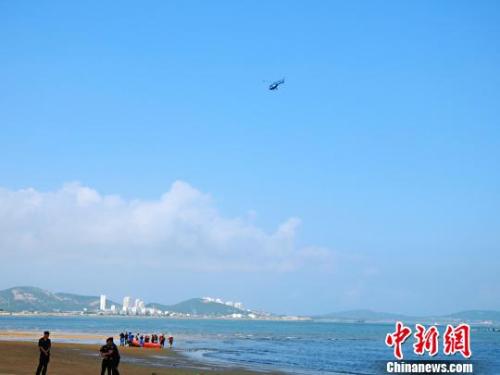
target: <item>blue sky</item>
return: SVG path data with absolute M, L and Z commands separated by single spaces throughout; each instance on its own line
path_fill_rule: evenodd
M 179 258 L 165 260 L 168 271 L 161 279 L 175 284 L 172 290 L 152 289 L 145 283 L 126 283 L 111 287 L 105 292 L 119 298 L 127 292 L 171 302 L 194 295 L 217 294 L 228 299 L 240 299 L 250 306 L 281 312 L 315 313 L 354 308 L 364 308 L 411 313 L 443 313 L 463 309 L 500 309 L 500 216 L 500 92 L 500 6 L 494 1 L 348 2 L 231 2 L 215 1 L 86 3 L 54 2 L 4 2 L 0 4 L 0 127 L 0 185 L 4 191 L 0 204 L 16 209 L 14 193 L 30 187 L 40 194 L 74 191 L 62 187 L 76 181 L 103 196 L 119 195 L 124 202 L 155 202 L 178 181 L 210 199 L 218 218 L 237 219 L 269 235 L 258 244 L 267 247 L 278 227 L 293 217 L 301 220 L 291 239 L 294 254 L 311 247 L 327 253 L 332 268 L 324 269 L 314 260 L 289 269 L 246 270 L 228 267 L 215 271 L 178 268 Z M 60 270 L 48 279 L 42 277 L 43 258 L 18 263 L 15 258 L 0 278 L 0 287 L 29 283 L 56 290 L 101 293 L 102 279 L 74 277 L 75 264 L 61 259 Z M 56 248 L 57 232 L 48 241 L 17 249 L 19 241 L 3 242 L 0 251 L 35 251 L 44 247 Z M 264 82 L 285 76 L 286 84 L 276 92 L 268 91 Z M 30 232 L 32 216 L 19 220 L 18 233 Z M 59 204 L 50 204 L 36 215 L 57 215 Z M 142 246 L 135 255 L 122 255 L 131 264 L 141 257 Z M 4 233 L 13 221 L 4 211 Z M 79 242 L 71 256 L 88 249 Z M 216 260 L 219 249 L 211 243 L 213 253 L 206 253 Z M 88 263 L 103 272 L 108 265 Z M 26 276 L 18 274 L 27 267 L 34 269 Z M 249 261 L 242 255 L 229 263 Z M 81 214 L 66 207 L 61 213 Z M 154 246 L 172 248 L 159 240 Z M 155 273 L 144 264 L 141 272 Z M 50 216 L 40 230 L 50 227 Z M 89 246 L 102 250 L 103 242 Z

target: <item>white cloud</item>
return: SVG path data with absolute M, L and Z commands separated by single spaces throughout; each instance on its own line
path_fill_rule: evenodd
M 18 266 L 21 261 L 30 263 L 43 262 L 62 267 L 69 261 L 89 265 L 105 262 L 141 267 L 158 268 L 164 267 L 189 270 L 290 271 L 305 267 L 325 266 L 331 263 L 332 257 L 330 250 L 317 247 L 298 248 L 295 239 L 300 220 L 293 217 L 281 223 L 274 232 L 269 233 L 254 224 L 255 215 L 246 215 L 241 218 L 226 218 L 218 212 L 210 196 L 201 192 L 184 182 L 178 181 L 156 201 L 126 200 L 118 196 L 100 194 L 93 189 L 76 183 L 67 184 L 57 191 L 45 192 L 29 189 L 14 191 L 0 188 L 0 251 L 7 265 Z

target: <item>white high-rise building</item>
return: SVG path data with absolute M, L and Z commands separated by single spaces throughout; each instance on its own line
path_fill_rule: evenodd
M 126 313 L 128 312 L 131 307 L 131 297 L 129 296 L 127 296 L 123 298 L 123 304 L 122 311 Z
M 138 313 L 142 315 L 146 313 L 146 309 L 144 301 L 141 300 L 138 305 Z
M 106 297 L 105 295 L 101 295 L 100 298 L 100 309 L 101 311 L 105 311 L 106 309 Z

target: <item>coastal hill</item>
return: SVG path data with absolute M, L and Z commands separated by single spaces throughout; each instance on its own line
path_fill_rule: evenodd
M 222 315 L 241 314 L 246 313 L 246 310 L 213 301 L 207 301 L 201 298 L 194 298 L 172 305 L 167 305 L 156 303 L 150 303 L 145 306 L 161 310 L 193 315 Z
M 100 300 L 100 296 L 88 296 L 65 293 L 53 293 L 49 291 L 34 287 L 23 286 L 21 287 L 15 287 L 0 291 L 0 310 L 7 312 L 80 312 L 84 311 L 91 312 L 99 312 Z M 205 298 L 194 298 L 175 304 L 169 305 L 158 303 L 149 303 L 145 306 L 150 309 L 163 311 L 184 316 L 229 316 L 231 315 L 252 317 L 255 316 L 263 317 L 272 315 L 264 313 L 257 313 L 232 305 Z M 108 307 L 114 304 L 118 313 L 121 309 L 122 305 L 118 303 L 108 300 L 107 303 Z
M 54 312 L 85 311 L 83 310 L 94 311 L 99 309 L 99 296 L 88 296 L 66 293 L 53 293 L 49 291 L 34 287 L 22 286 L 24 287 L 15 287 L 0 291 L 0 309 L 11 312 L 29 311 Z M 112 301 L 109 301 L 110 304 L 120 305 Z

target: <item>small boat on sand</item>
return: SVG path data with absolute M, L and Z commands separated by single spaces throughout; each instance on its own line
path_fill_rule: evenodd
M 161 347 L 160 343 L 144 342 L 142 346 L 141 346 L 139 341 L 138 340 L 134 340 L 129 342 L 129 346 L 132 347 L 140 347 L 156 349 L 160 349 Z

